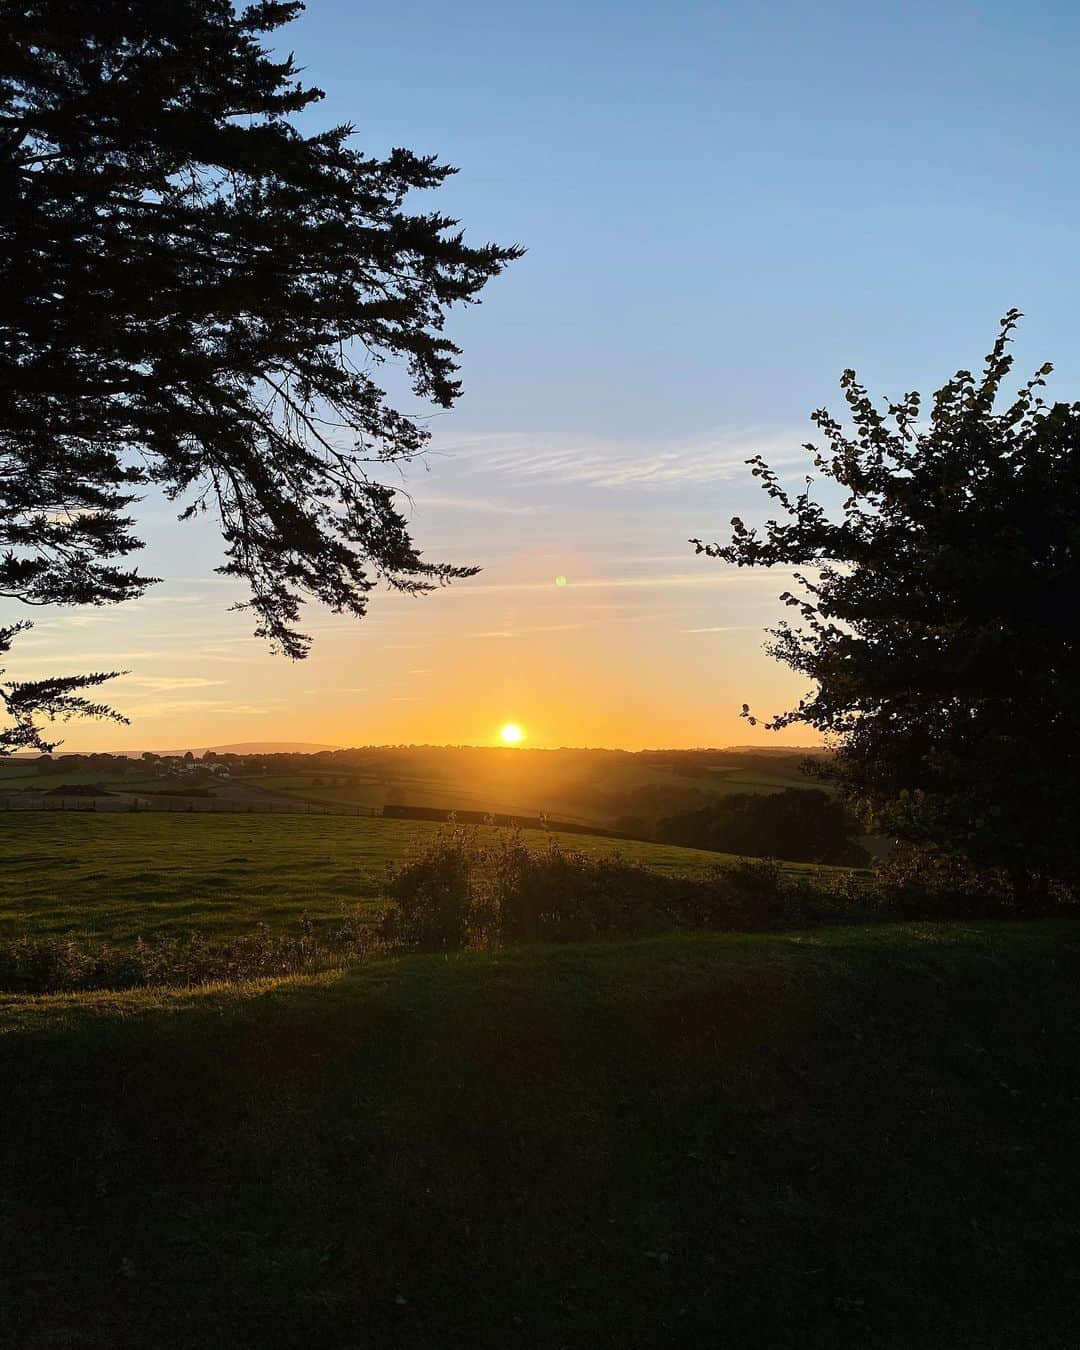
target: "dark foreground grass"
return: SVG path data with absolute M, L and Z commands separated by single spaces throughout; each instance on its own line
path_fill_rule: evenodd
M 337 921 L 342 906 L 379 908 L 388 866 L 398 862 L 441 830 L 437 823 L 371 818 L 238 815 L 0 812 L 0 939 L 85 935 L 118 943 L 156 935 L 179 936 L 196 929 L 215 939 L 247 933 L 258 922 L 293 930 L 305 912 L 316 921 Z M 617 846 L 624 856 L 663 873 L 703 874 L 728 856 L 692 849 L 625 840 Z M 567 847 L 596 856 L 614 851 L 611 839 L 572 835 L 559 837 Z M 810 867 L 788 863 L 784 869 L 800 876 L 815 871 Z
M 619 943 L 396 959 L 273 986 L 0 1000 L 3 1157 L 0 1344 L 24 1347 L 574 1347 L 1073 1347 L 1080 1342 L 1080 1181 L 1077 1152 L 1080 1040 L 1080 929 L 1052 923 L 911 925 L 763 936 L 695 934 Z

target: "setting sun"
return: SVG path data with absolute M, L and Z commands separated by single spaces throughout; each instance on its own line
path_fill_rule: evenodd
M 503 743 L 509 745 L 517 745 L 521 743 L 524 738 L 524 731 L 520 725 L 513 723 L 508 723 L 503 725 L 500 731 L 500 738 Z

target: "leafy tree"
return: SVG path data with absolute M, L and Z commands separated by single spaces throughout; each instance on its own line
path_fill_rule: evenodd
M 868 862 L 867 854 L 851 838 L 857 827 L 843 803 L 819 789 L 787 789 L 774 793 L 737 793 L 714 798 L 698 809 L 659 820 L 655 834 L 660 841 L 753 857 L 770 857 L 810 863 L 858 865 Z
M 1006 348 L 1020 313 L 1008 313 L 980 378 L 961 370 L 937 392 L 924 420 L 917 393 L 879 409 L 849 369 L 840 380 L 854 427 L 850 432 L 824 410 L 813 415 L 827 447 L 807 446 L 818 473 L 844 491 L 834 511 L 814 499 L 812 476 L 794 496 L 759 456 L 749 461 L 769 496 L 785 514 L 759 531 L 734 518 L 730 543 L 697 546 L 697 551 L 739 566 L 795 566 L 799 592 L 782 596 L 802 620 L 772 630 L 771 654 L 814 682 L 812 692 L 767 724 L 774 729 L 802 722 L 824 733 L 837 750 L 831 766 L 845 792 L 898 837 L 952 848 L 979 865 L 1008 870 L 1020 901 L 1035 901 L 1053 880 L 1080 880 L 1080 839 L 1074 811 L 1080 790 L 1080 649 L 1073 615 L 1080 573 L 1080 404 L 1046 403 L 1038 393 L 1052 367 L 1044 365 L 1010 402 L 999 398 L 1013 361 Z
M 458 348 L 443 332 L 448 310 L 476 296 L 520 249 L 468 245 L 453 219 L 405 209 L 407 195 L 442 184 L 454 169 L 404 149 L 373 159 L 352 148 L 350 126 L 303 134 L 293 119 L 323 96 L 300 82 L 292 58 L 273 59 L 261 39 L 298 15 L 299 2 L 263 0 L 237 13 L 227 0 L 0 0 L 0 476 L 0 595 L 29 604 L 111 604 L 139 596 L 152 581 L 129 563 L 140 546 L 125 509 L 149 486 L 184 504 L 181 519 L 209 509 L 219 517 L 227 561 L 217 570 L 247 582 L 257 632 L 290 657 L 304 656 L 310 640 L 296 628 L 305 600 L 360 617 L 377 582 L 414 594 L 476 570 L 425 561 L 411 540 L 395 489 L 379 473 L 422 452 L 428 432 L 392 406 L 372 375 L 389 358 L 406 368 L 416 395 L 448 409 L 459 396 Z M 34 718 L 106 712 L 77 693 L 108 675 L 4 686 L 4 701 L 15 723 L 0 748 L 43 744 Z M 0 655 L 18 632 L 17 624 L 0 632 Z

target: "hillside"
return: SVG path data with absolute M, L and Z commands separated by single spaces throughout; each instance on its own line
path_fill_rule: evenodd
M 723 1343 L 765 1350 L 1070 1347 L 1080 1340 L 1075 1074 L 1080 1042 L 1076 928 L 1043 924 L 919 925 L 750 938 L 712 935 L 377 962 L 349 973 L 238 990 L 0 1000 L 4 1223 L 0 1229 L 0 1342 L 27 1350 L 49 1347 L 293 1347 L 670 1348 Z
M 249 754 L 311 754 L 339 749 L 339 747 L 322 743 L 282 741 L 255 741 L 207 746 L 193 749 L 195 754 L 200 755 L 207 753 L 248 755 Z M 184 753 L 174 751 L 161 753 Z

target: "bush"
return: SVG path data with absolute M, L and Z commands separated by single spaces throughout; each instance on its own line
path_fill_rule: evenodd
M 879 911 L 896 918 L 970 918 L 1003 916 L 1015 912 L 1013 890 L 1005 873 L 974 867 L 960 855 L 934 846 L 903 845 L 887 858 L 874 864 L 873 898 Z
M 607 858 L 594 858 L 576 850 L 566 850 L 550 835 L 540 849 L 532 850 L 518 830 L 499 835 L 489 849 L 490 871 L 481 883 L 485 899 L 483 914 L 490 935 L 503 942 L 565 941 L 652 931 L 668 926 L 664 906 L 664 878 L 615 854 Z
M 387 892 L 397 906 L 388 916 L 384 935 L 402 945 L 441 950 L 495 946 L 508 942 L 581 939 L 619 932 L 635 932 L 663 926 L 664 916 L 653 900 L 659 877 L 619 858 L 596 859 L 565 849 L 551 836 L 540 849 L 530 848 L 517 828 L 482 835 L 476 828 L 453 825 L 437 834 L 426 847 L 390 873 Z
M 481 846 L 475 831 L 454 827 L 443 831 L 405 863 L 388 871 L 387 893 L 397 906 L 386 915 L 383 932 L 394 944 L 440 950 L 452 950 L 467 946 L 478 925 L 477 903 L 472 879 L 482 863 Z
M 393 945 L 440 950 L 495 947 L 507 942 L 564 941 L 637 934 L 679 927 L 752 930 L 859 917 L 868 912 L 862 887 L 843 878 L 838 884 L 789 879 L 775 861 L 748 859 L 714 869 L 707 877 L 663 876 L 616 853 L 598 858 L 565 848 L 553 836 L 534 849 L 517 829 L 487 833 L 455 825 L 441 832 L 415 856 L 390 872 L 387 889 L 395 907 L 387 913 L 382 935 Z

